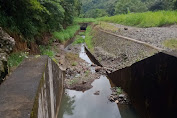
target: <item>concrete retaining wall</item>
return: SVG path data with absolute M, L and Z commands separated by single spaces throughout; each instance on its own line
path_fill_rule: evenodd
M 177 107 L 177 56 L 174 55 L 161 52 L 153 56 L 136 63 L 131 66 L 117 71 L 108 75 L 113 82 L 115 84 L 122 87 L 129 95 L 131 99 L 133 104 L 139 112 L 143 118 L 176 118 L 177 116 L 177 111 L 176 113 Z
M 62 95 L 63 91 L 64 71 L 61 70 L 56 63 L 46 56 L 43 56 L 39 57 L 31 57 L 25 60 L 13 73 L 6 81 L 1 84 L 0 89 L 0 117 L 5 118 L 57 118 Z

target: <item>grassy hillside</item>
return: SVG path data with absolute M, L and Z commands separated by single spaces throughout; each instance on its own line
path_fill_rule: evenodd
M 177 11 L 158 11 L 156 12 L 150 12 L 138 13 L 134 13 L 118 15 L 110 17 L 103 17 L 98 19 L 98 20 L 103 21 L 115 23 L 120 24 L 132 26 L 145 27 L 154 27 L 177 23 Z

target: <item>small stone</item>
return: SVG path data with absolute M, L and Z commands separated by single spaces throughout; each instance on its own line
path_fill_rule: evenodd
M 93 67 L 97 66 L 95 64 L 91 64 L 92 68 Z
M 128 30 L 128 28 L 124 28 L 124 30 Z
M 82 81 L 82 84 L 86 84 L 87 82 L 86 81 Z
M 98 72 L 102 69 L 101 68 L 100 66 L 96 67 L 95 66 L 95 71 Z
M 117 97 L 121 98 L 125 98 L 125 95 L 123 94 L 121 94 Z
M 120 102 L 117 100 L 114 102 L 117 104 Z
M 60 57 L 60 55 L 56 55 L 56 57 Z
M 99 95 L 100 93 L 100 91 L 97 91 L 93 94 L 95 95 Z

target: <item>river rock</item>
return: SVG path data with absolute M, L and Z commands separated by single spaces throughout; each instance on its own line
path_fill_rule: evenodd
M 15 40 L 11 37 L 0 27 L 0 83 L 1 81 L 4 77 L 5 77 L 8 72 L 7 62 L 8 54 L 10 54 L 13 49 L 13 48 L 15 44 Z
M 99 95 L 100 93 L 100 91 L 97 91 L 93 94 L 95 95 Z
M 96 67 L 95 68 L 96 73 L 97 72 L 101 71 L 102 67 L 98 66 Z

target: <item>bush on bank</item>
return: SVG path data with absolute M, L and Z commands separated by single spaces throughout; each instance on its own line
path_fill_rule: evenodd
M 36 35 L 39 35 L 44 32 L 48 32 L 59 31 L 71 24 L 73 23 L 74 14 L 76 14 L 78 5 L 76 5 L 75 0 L 71 0 L 69 1 L 63 0 L 59 1 L 53 0 L 47 1 L 49 0 L 39 0 L 41 1 L 35 0 L 17 0 L 19 1 L 11 0 L 0 0 L 0 26 L 12 33 L 18 34 L 24 38 L 24 40 L 33 40 Z
M 60 31 L 56 31 L 53 33 L 53 37 L 61 42 L 65 41 L 73 37 L 74 37 L 75 33 L 79 30 L 80 26 L 78 25 L 72 25 L 74 26 L 70 26 L 65 29 L 66 30 Z

